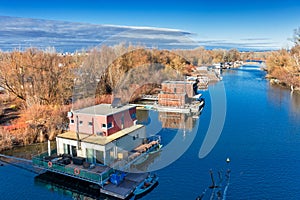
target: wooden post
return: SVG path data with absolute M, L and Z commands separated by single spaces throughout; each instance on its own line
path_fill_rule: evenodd
M 212 182 L 212 186 L 209 187 L 211 188 L 215 188 L 215 183 L 213 175 L 213 172 L 214 171 L 210 170 L 210 174 Z

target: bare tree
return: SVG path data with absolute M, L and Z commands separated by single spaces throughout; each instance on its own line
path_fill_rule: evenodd
M 35 104 L 45 105 L 50 104 L 58 104 L 62 105 L 72 94 L 73 79 L 75 78 L 74 70 L 78 65 L 78 60 L 73 56 L 61 56 L 56 53 L 48 53 L 35 49 L 29 49 L 24 52 L 16 51 L 9 53 L 2 53 L 0 63 L 0 86 L 6 89 L 10 93 L 23 100 L 29 106 Z

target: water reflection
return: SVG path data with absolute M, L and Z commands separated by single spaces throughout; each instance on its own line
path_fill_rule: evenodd
M 162 124 L 162 128 L 177 129 L 181 129 L 191 131 L 195 126 L 198 116 L 192 116 L 188 114 L 183 113 L 167 112 L 158 112 L 158 119 Z M 148 126 L 152 121 L 150 116 L 148 115 L 150 114 L 149 110 L 144 109 L 146 110 L 138 110 L 137 115 L 138 123 Z
M 149 110 L 147 109 L 141 109 L 137 110 L 136 116 L 139 124 L 148 125 L 151 123 L 151 119 L 149 115 Z
M 286 105 L 290 104 L 290 111 L 293 113 L 300 113 L 300 92 L 296 91 L 292 92 L 288 89 L 277 85 L 274 85 L 270 84 L 270 89 L 267 90 L 268 99 L 272 104 L 273 105 L 277 107 L 286 107 Z
M 144 156 L 145 159 L 140 162 L 134 163 L 130 166 L 130 172 L 134 172 L 136 173 L 141 172 L 150 171 L 152 165 L 153 165 L 160 160 L 161 152 L 162 151 L 157 151 L 159 152 L 152 153 Z M 142 157 L 141 159 L 143 159 Z
M 46 172 L 35 177 L 34 180 L 34 184 L 39 187 L 45 188 L 51 192 L 55 192 L 73 199 L 80 200 L 112 200 L 117 198 L 115 198 L 106 196 L 102 194 L 100 194 L 100 190 L 99 186 L 83 181 L 62 175 L 49 172 Z
M 159 119 L 162 123 L 162 127 L 165 128 L 177 129 L 181 129 L 191 131 L 195 126 L 196 119 L 189 115 L 183 113 L 165 112 L 159 112 Z
M 193 116 L 189 114 L 178 113 L 170 112 L 159 112 L 152 110 L 142 110 L 138 109 L 137 114 L 137 119 L 139 123 L 146 125 L 146 130 L 147 134 L 157 135 L 161 136 L 161 141 L 162 147 L 161 152 L 155 153 L 155 155 L 149 155 L 150 159 L 147 157 L 142 165 L 138 166 L 136 170 L 140 170 L 155 171 L 163 168 L 169 165 L 175 161 L 184 154 L 185 151 L 189 148 L 196 136 L 198 131 L 199 120 L 199 116 Z M 176 149 L 176 151 L 173 150 Z
M 10 156 L 14 156 L 20 158 L 31 160 L 33 156 L 35 156 L 45 152 L 48 150 L 48 144 L 46 141 L 45 143 L 41 143 L 24 146 L 16 146 L 12 149 L 8 150 L 2 152 L 2 154 Z M 56 143 L 57 142 L 53 141 L 51 143 L 51 149 L 55 149 L 56 147 Z
M 271 88 L 267 90 L 268 101 L 273 105 L 276 107 L 281 107 L 286 104 L 287 99 L 288 97 L 287 92 L 288 94 L 288 90 L 281 87 L 277 85 L 273 85 L 269 83 L 270 87 Z
M 291 109 L 293 112 L 300 113 L 300 92 L 294 92 L 296 91 L 290 93 L 291 103 Z

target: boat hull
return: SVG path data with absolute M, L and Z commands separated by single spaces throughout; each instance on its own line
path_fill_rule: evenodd
M 142 183 L 137 186 L 133 193 L 135 196 L 139 196 L 145 194 L 151 190 L 151 188 L 152 190 L 157 183 L 158 185 L 158 177 L 155 175 L 149 175 Z

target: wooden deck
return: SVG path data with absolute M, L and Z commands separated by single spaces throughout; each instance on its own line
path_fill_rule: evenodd
M 82 166 L 84 165 L 76 165 L 71 163 L 71 164 L 65 166 L 66 168 L 70 168 L 74 170 L 75 168 L 81 171 L 82 170 L 88 171 L 92 173 L 95 173 L 100 174 L 108 170 L 110 168 L 106 166 L 95 165 L 94 167 L 90 168 L 87 169 Z
M 149 174 L 150 173 L 128 173 L 123 181 L 118 185 L 113 185 L 115 184 L 110 183 L 102 188 L 100 190 L 101 193 L 122 199 L 125 199 L 129 197 L 133 192 L 136 187 L 146 179 Z
M 49 155 L 47 159 L 46 153 L 40 155 L 33 158 L 32 161 L 34 167 L 40 168 L 49 171 L 79 179 L 83 180 L 100 185 L 103 185 L 104 183 L 109 177 L 113 170 L 113 169 L 107 166 L 97 165 L 97 164 L 87 166 L 74 164 L 73 160 L 72 162 L 68 164 L 64 164 L 60 162 L 63 159 L 62 156 L 54 156 L 53 158 L 49 157 Z

